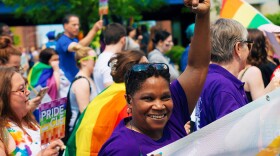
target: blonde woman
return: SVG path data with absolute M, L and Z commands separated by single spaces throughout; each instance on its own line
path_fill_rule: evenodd
M 68 111 L 70 107 L 70 113 L 67 113 L 66 122 L 67 124 L 66 129 L 70 135 L 76 123 L 79 116 L 84 110 L 92 99 L 97 95 L 95 83 L 91 77 L 95 63 L 96 59 L 96 54 L 94 50 L 88 47 L 84 47 L 80 45 L 76 45 L 72 48 L 75 50 L 76 54 L 75 56 L 76 64 L 79 69 L 79 71 L 75 77 L 75 79 L 73 80 L 69 90 L 68 97 L 69 104 Z M 68 135 L 67 133 L 66 137 L 66 139 Z

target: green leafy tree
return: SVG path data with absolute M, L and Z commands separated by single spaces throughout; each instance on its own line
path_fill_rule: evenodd
M 16 6 L 17 8 L 15 13 L 17 17 L 23 18 L 36 24 L 40 24 L 51 23 L 57 21 L 61 21 L 64 15 L 68 13 L 74 13 L 80 16 L 81 28 L 84 32 L 88 32 L 91 24 L 96 22 L 100 18 L 98 13 L 99 5 L 99 0 L 38 0 L 2 0 L 5 5 L 12 6 Z M 141 14 L 143 11 L 148 12 L 156 11 L 165 5 L 165 0 L 109 0 L 109 13 L 107 17 L 111 21 L 116 22 L 123 22 L 129 18 L 133 17 L 135 21 L 139 20 L 142 18 Z
M 269 14 L 265 16 L 270 20 L 270 21 L 276 25 L 280 26 L 280 12 L 273 14 Z

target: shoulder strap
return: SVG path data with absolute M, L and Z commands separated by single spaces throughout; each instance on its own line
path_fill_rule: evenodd
M 91 85 L 89 80 L 84 76 L 77 76 L 79 77 L 75 77 L 75 78 L 72 82 L 70 86 L 71 89 L 72 84 L 77 80 L 81 78 L 83 78 L 87 80 L 90 88 L 90 93 L 91 91 Z M 70 90 L 69 89 L 69 91 L 70 91 Z M 69 92 L 68 91 L 68 93 L 69 93 Z
M 250 67 L 247 67 L 242 74 L 240 78 L 241 81 L 245 73 Z

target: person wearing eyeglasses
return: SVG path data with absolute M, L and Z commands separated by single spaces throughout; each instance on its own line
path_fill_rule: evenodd
M 17 48 L 12 45 L 12 40 L 8 37 L 4 36 L 0 36 L 0 67 L 3 66 L 10 67 L 14 67 L 17 71 L 22 72 L 21 61 L 21 53 Z M 41 96 L 40 98 L 39 96 L 29 100 L 29 107 L 31 111 L 34 111 L 36 108 L 41 102 Z
M 79 69 L 79 71 L 72 82 L 67 96 L 68 99 L 70 104 L 70 108 L 68 107 L 71 112 L 67 112 L 66 123 L 66 130 L 69 136 L 70 136 L 71 133 L 79 117 L 79 116 L 85 109 L 90 102 L 97 94 L 96 86 L 95 83 L 91 77 L 94 70 L 93 71 L 95 64 L 96 58 L 96 54 L 94 50 L 93 49 L 88 47 L 84 47 L 78 44 L 73 47 L 73 49 L 76 54 L 75 56 L 76 64 Z
M 184 4 L 192 10 L 196 15 L 196 26 L 192 44 L 190 48 L 188 66 L 179 77 L 170 83 L 170 74 L 168 65 L 164 63 L 155 63 L 137 64 L 131 67 L 129 71 L 125 75 L 125 83 L 126 93 L 125 97 L 127 102 L 127 112 L 131 117 L 124 118 L 115 129 L 112 135 L 103 146 L 99 153 L 100 156 L 107 155 L 145 155 L 155 150 L 187 136 L 184 126 L 190 119 L 190 114 L 193 110 L 204 84 L 206 77 L 210 60 L 210 21 L 209 16 L 210 4 L 210 0 L 199 1 L 193 0 L 184 0 Z
M 152 39 L 154 46 L 155 49 L 152 51 L 148 53 L 148 59 L 150 63 L 163 63 L 168 64 L 170 73 L 171 75 L 171 81 L 175 80 L 179 75 L 179 71 L 174 67 L 174 64 L 172 64 L 170 58 L 164 54 L 167 52 L 173 47 L 172 35 L 168 32 L 164 30 L 156 30 L 155 33 L 154 38 Z
M 216 120 L 217 120 L 247 104 L 248 102 L 244 89 L 244 83 L 238 79 L 238 75 L 241 70 L 245 68 L 247 59 L 250 53 L 252 46 L 252 41 L 248 40 L 248 34 L 247 29 L 238 22 L 232 19 L 228 19 L 220 18 L 211 26 L 211 62 L 204 87 L 202 92 L 199 98 L 194 112 L 193 113 L 192 120 L 195 120 L 196 125 L 196 129 L 200 129 Z
M 0 82 L 0 93 L 1 97 L 0 102 L 0 156 L 21 155 L 48 156 L 58 155 L 59 150 L 64 148 L 64 144 L 61 140 L 57 140 L 51 141 L 45 149 L 42 145 L 41 147 L 40 128 L 36 120 L 32 116 L 30 111 L 28 108 L 29 102 L 28 97 L 30 92 L 27 88 L 27 84 L 23 77 L 20 73 L 16 72 L 16 69 L 11 67 L 6 67 L 0 66 L 0 73 L 1 77 Z
M 262 31 L 261 31 L 257 29 L 248 29 L 249 37 L 252 41 L 253 42 L 251 49 L 252 49 L 247 59 L 247 63 L 245 68 L 239 73 L 238 77 L 241 81 L 245 83 L 244 86 L 245 92 L 248 99 L 248 102 L 255 100 L 265 94 L 270 92 L 275 89 L 278 85 L 277 81 L 280 81 L 275 78 L 271 81 L 270 80 L 271 74 L 272 76 L 273 71 L 276 67 L 277 66 L 272 63 L 271 64 L 267 58 L 267 54 L 265 37 Z

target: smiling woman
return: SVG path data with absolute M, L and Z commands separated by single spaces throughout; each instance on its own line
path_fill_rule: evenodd
M 123 119 L 115 129 L 111 136 L 103 146 L 99 153 L 100 156 L 107 155 L 145 155 L 155 150 L 173 142 L 187 135 L 184 126 L 190 119 L 190 114 L 193 110 L 203 87 L 207 72 L 210 59 L 210 39 L 209 12 L 210 2 L 209 0 L 205 0 L 199 3 L 195 0 L 185 0 L 186 3 L 196 7 L 195 13 L 197 13 L 196 20 L 196 24 L 194 36 L 189 54 L 189 62 L 188 66 L 182 74 L 170 84 L 170 78 L 169 67 L 166 63 L 134 64 L 125 75 L 125 81 L 127 108 L 128 106 L 127 113 L 131 114 L 131 116 Z M 163 45 L 167 46 L 168 42 Z

